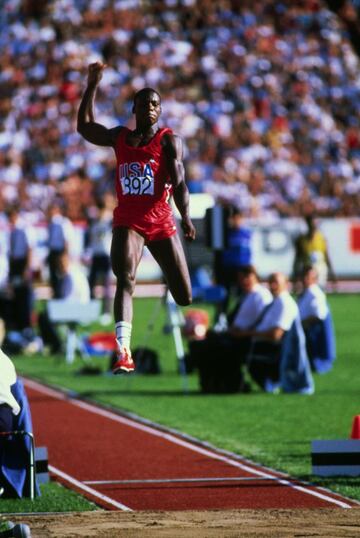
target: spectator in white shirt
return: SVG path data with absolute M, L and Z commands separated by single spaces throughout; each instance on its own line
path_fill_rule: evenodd
M 320 320 L 324 320 L 329 313 L 329 309 L 326 296 L 324 292 L 318 284 L 318 275 L 315 267 L 309 266 L 304 269 L 302 280 L 303 287 L 304 289 L 302 294 L 298 298 L 298 304 L 301 320 L 304 327 L 305 328 L 314 323 Z
M 12 431 L 13 422 L 13 415 L 18 415 L 20 411 L 20 408 L 11 391 L 11 386 L 15 384 L 17 379 L 14 365 L 7 355 L 0 349 L 0 432 Z
M 272 295 L 268 288 L 260 283 L 256 270 L 252 265 L 241 267 L 238 273 L 238 284 L 244 295 L 242 300 L 229 328 L 229 332 L 233 337 L 238 338 L 247 337 L 251 335 L 253 330 L 264 314 L 264 308 L 272 302 Z
M 13 364 L 9 358 L 0 350 L 0 434 L 14 430 L 14 416 L 20 414 L 20 407 L 18 403 L 15 399 L 11 391 L 11 387 L 16 383 L 16 372 Z M 4 494 L 6 483 L 0 465 L 0 495 Z M 2 464 L 4 448 L 2 437 L 0 440 L 0 464 Z
M 298 298 L 298 303 L 301 319 L 305 334 L 307 351 L 312 369 L 318 373 L 326 373 L 331 369 L 336 356 L 336 345 L 335 336 L 332 318 L 325 293 L 318 284 L 318 274 L 316 268 L 309 266 L 304 269 L 302 277 L 303 292 Z
M 13 431 L 33 433 L 30 407 L 22 380 L 17 377 L 14 365 L 10 358 L 0 349 L 0 432 L 4 434 L 0 439 L 0 493 L 3 497 L 20 498 L 30 495 L 30 486 L 31 482 L 29 468 L 29 461 L 31 446 L 29 438 L 24 435 L 5 435 Z M 35 492 L 40 494 L 35 479 Z
M 270 275 L 269 280 L 269 286 L 274 299 L 253 332 L 253 346 L 250 357 L 249 370 L 250 374 L 259 386 L 265 389 L 266 380 L 270 379 L 273 383 L 277 383 L 280 379 L 280 368 L 281 346 L 282 339 L 285 333 L 289 331 L 297 317 L 299 317 L 299 311 L 296 303 L 288 291 L 288 279 L 282 272 L 277 272 Z
M 230 321 L 230 326 L 228 330 L 220 333 L 210 331 L 204 341 L 190 343 L 190 352 L 199 368 L 201 388 L 205 392 L 235 392 L 244 389 L 242 371 L 242 367 L 249 351 L 253 330 L 267 307 L 272 301 L 272 296 L 268 288 L 259 283 L 259 278 L 254 266 L 248 265 L 240 268 L 238 272 L 238 281 L 239 287 L 243 293 L 240 303 L 233 317 Z

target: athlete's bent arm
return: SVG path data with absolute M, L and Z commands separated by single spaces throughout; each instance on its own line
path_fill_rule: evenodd
M 97 61 L 96 63 L 90 64 L 88 68 L 88 79 L 87 86 L 82 98 L 78 112 L 77 119 L 77 130 L 87 141 L 100 146 L 114 146 L 116 138 L 120 128 L 109 129 L 102 125 L 95 122 L 94 106 L 94 102 L 98 86 L 102 77 L 103 70 L 107 66 Z
M 175 204 L 181 215 L 181 226 L 183 230 L 185 238 L 190 241 L 194 239 L 196 234 L 195 229 L 191 221 L 189 213 L 189 192 L 185 182 L 185 177 L 183 161 L 183 147 L 181 138 L 177 136 L 166 134 L 163 139 L 164 149 L 167 161 L 168 169 L 173 187 L 173 196 Z

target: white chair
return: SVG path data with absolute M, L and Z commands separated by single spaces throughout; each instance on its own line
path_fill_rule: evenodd
M 74 360 L 77 349 L 81 352 L 81 347 L 79 339 L 76 332 L 78 325 L 87 325 L 99 319 L 101 311 L 101 302 L 97 300 L 92 300 L 86 303 L 75 302 L 67 300 L 58 299 L 49 301 L 47 306 L 49 317 L 52 322 L 65 325 L 67 330 L 66 339 L 66 363 L 71 364 Z

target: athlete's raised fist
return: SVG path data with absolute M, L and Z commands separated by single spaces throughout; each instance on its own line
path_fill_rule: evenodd
M 102 77 L 103 71 L 106 67 L 106 64 L 104 64 L 100 62 L 94 62 L 94 63 L 88 65 L 88 84 L 98 84 L 100 81 Z

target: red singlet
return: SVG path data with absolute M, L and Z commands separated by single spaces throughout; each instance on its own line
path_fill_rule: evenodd
M 133 229 L 144 237 L 147 242 L 168 238 L 176 233 L 175 221 L 169 201 L 172 191 L 172 187 L 167 169 L 166 160 L 162 150 L 161 139 L 165 133 L 173 133 L 169 128 L 159 129 L 147 145 L 138 147 L 133 147 L 126 143 L 126 138 L 130 130 L 124 127 L 120 132 L 115 145 L 115 152 L 117 161 L 116 182 L 116 189 L 118 204 L 114 210 L 113 221 L 113 227 L 127 227 Z

